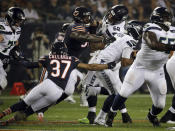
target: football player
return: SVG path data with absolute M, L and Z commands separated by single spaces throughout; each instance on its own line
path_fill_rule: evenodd
M 112 62 L 107 64 L 89 64 L 81 63 L 78 58 L 68 55 L 67 54 L 67 49 L 64 43 L 65 42 L 57 42 L 53 44 L 51 54 L 47 55 L 49 56 L 41 57 L 38 62 L 34 62 L 22 61 L 22 64 L 29 68 L 37 68 L 41 66 L 45 67 L 48 73 L 48 75 L 46 79 L 31 90 L 23 100 L 14 104 L 0 113 L 0 118 L 2 118 L 7 115 L 8 115 L 17 111 L 24 111 L 23 116 L 24 117 L 18 117 L 18 115 L 3 123 L 1 123 L 5 125 L 8 123 L 13 121 L 17 121 L 21 119 L 23 119 L 37 111 L 43 108 L 51 105 L 58 102 L 65 93 L 67 94 L 66 86 L 70 75 L 73 70 L 78 67 L 78 68 L 82 68 L 90 70 L 97 70 L 110 69 L 114 67 L 116 63 Z
M 134 62 L 129 69 L 126 75 L 120 91 L 118 92 L 120 93 L 115 96 L 115 99 L 108 115 L 106 122 L 106 126 L 107 126 L 111 127 L 112 125 L 113 120 L 116 114 L 116 112 L 123 103 L 127 100 L 128 96 L 129 96 L 138 89 L 139 89 L 141 85 L 145 82 L 147 83 L 151 96 L 153 104 L 151 110 L 149 110 L 147 117 L 151 123 L 155 126 L 159 126 L 160 124 L 158 119 L 157 116 L 163 109 L 165 105 L 166 94 L 167 90 L 166 83 L 163 66 L 167 61 L 171 50 L 175 50 L 175 46 L 174 44 L 175 40 L 174 37 L 174 33 L 170 31 L 170 27 L 172 19 L 172 16 L 165 7 L 158 7 L 153 10 L 153 11 L 150 17 L 150 22 L 145 25 L 144 30 L 141 49 L 137 54 L 136 58 Z
M 25 17 L 24 13 L 21 8 L 16 7 L 13 7 L 9 8 L 5 16 L 5 18 L 1 19 L 0 20 L 0 91 L 4 90 L 7 84 L 7 80 L 6 77 L 7 75 L 4 69 L 7 67 L 10 62 L 10 58 L 14 57 L 13 58 L 13 59 L 18 57 L 19 55 L 19 44 L 18 40 L 20 36 L 21 32 L 21 26 L 24 22 L 25 21 Z
M 160 120 L 160 122 L 165 123 L 170 123 L 174 124 L 175 122 L 175 95 L 174 95 L 172 100 L 172 104 L 168 111 L 164 114 Z M 175 52 L 173 52 L 173 54 L 166 64 L 166 69 L 168 74 L 170 78 L 170 82 L 173 88 L 175 89 L 175 76 L 174 78 L 175 72 L 173 68 L 175 67 Z M 175 34 L 175 27 L 172 27 L 171 25 L 170 32 L 174 33 L 174 36 Z M 171 38 L 175 38 L 175 36 L 174 37 Z
M 123 5 L 115 5 L 110 9 L 104 17 L 102 21 L 102 26 L 99 32 L 100 33 L 104 35 L 105 37 L 109 38 L 115 36 L 116 39 L 120 38 L 121 35 L 122 37 L 125 31 L 124 26 L 126 22 L 126 20 L 128 16 L 128 9 Z M 93 91 L 96 92 L 95 95 L 90 94 L 87 99 L 88 103 L 89 109 L 88 113 L 87 118 L 79 119 L 79 122 L 84 123 L 88 123 L 93 124 L 96 116 L 96 112 L 97 96 L 99 94 L 109 95 L 110 94 L 109 92 L 104 86 L 101 81 L 98 80 L 92 71 L 88 71 L 84 84 L 85 89 L 91 87 L 96 86 L 96 88 L 92 88 Z M 121 110 L 123 123 L 131 123 L 132 121 L 130 117 L 127 112 L 127 110 L 124 105 L 124 107 L 121 107 Z M 116 80 L 114 81 L 120 85 L 121 82 L 119 78 L 119 74 L 120 62 L 116 65 L 118 65 L 114 71 L 116 76 Z M 89 63 L 93 63 L 96 58 L 100 52 L 101 51 L 97 51 L 95 55 L 93 56 L 89 62 Z M 99 117 L 102 112 L 100 110 Z M 97 124 L 97 121 L 96 122 Z

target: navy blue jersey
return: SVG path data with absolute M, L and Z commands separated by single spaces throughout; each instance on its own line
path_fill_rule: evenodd
M 68 54 L 72 56 L 74 56 L 80 59 L 81 59 L 85 51 L 86 53 L 87 51 L 89 52 L 88 55 L 90 53 L 90 49 L 89 44 L 88 42 L 84 42 L 71 38 L 70 37 L 71 32 L 78 32 L 76 31 L 84 32 L 88 32 L 88 29 L 81 24 L 77 23 L 71 23 L 73 24 L 69 24 L 71 25 L 67 28 L 65 36 L 64 41 L 65 42 L 68 49 Z M 87 58 L 87 53 L 86 56 Z
M 39 62 L 44 66 L 42 67 L 45 67 L 48 73 L 48 74 L 47 78 L 51 80 L 60 87 L 64 90 L 66 86 L 68 80 L 71 72 L 72 72 L 72 70 L 76 68 L 79 63 L 79 59 L 76 58 L 76 57 L 60 55 L 52 55 L 50 54 L 49 56 L 45 56 L 40 58 Z

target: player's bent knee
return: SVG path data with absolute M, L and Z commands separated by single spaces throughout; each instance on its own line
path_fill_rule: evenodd
M 120 96 L 125 97 L 123 98 L 128 98 L 135 90 L 133 86 L 130 84 L 126 82 L 125 82 L 121 88 L 121 90 L 119 92 Z
M 88 97 L 91 96 L 96 96 L 97 94 L 97 92 L 96 87 L 90 86 L 88 87 L 87 88 L 86 93 Z

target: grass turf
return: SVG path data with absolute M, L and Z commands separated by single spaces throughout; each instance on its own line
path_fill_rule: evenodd
M 18 131 L 29 130 L 41 130 L 68 131 L 166 131 L 168 127 L 170 127 L 175 126 L 175 125 L 165 124 L 161 124 L 161 127 L 155 128 L 146 119 L 149 107 L 150 109 L 152 105 L 151 99 L 149 95 L 141 94 L 134 94 L 136 95 L 133 95 L 127 100 L 126 104 L 130 115 L 133 120 L 133 124 L 123 124 L 121 121 L 121 115 L 119 111 L 116 117 L 112 128 L 108 128 L 101 126 L 84 124 L 80 124 L 77 120 L 86 116 L 88 111 L 87 107 L 80 107 L 79 98 L 79 96 L 75 96 L 75 98 L 77 102 L 76 104 L 70 104 L 66 102 L 63 102 L 50 108 L 44 115 L 44 122 L 39 122 L 37 119 L 37 115 L 33 115 L 29 117 L 27 121 L 10 124 L 9 126 L 4 127 L 0 126 L 0 130 L 10 130 L 10 129 Z M 4 104 L 0 106 L 0 111 L 4 110 L 6 108 L 10 105 L 13 104 L 18 101 L 19 97 L 18 97 L 3 95 L 4 96 L 0 96 L 0 99 L 3 100 Z M 167 100 L 166 106 L 164 110 L 159 116 L 159 118 L 165 113 L 171 104 L 171 100 L 173 96 L 174 95 L 167 95 Z M 97 112 L 99 112 L 105 98 L 105 96 L 100 96 L 99 95 L 98 100 Z M 1 120 L 5 120 L 12 116 L 13 115 L 9 115 Z

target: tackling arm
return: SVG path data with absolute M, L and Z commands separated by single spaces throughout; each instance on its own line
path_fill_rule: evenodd
M 3 35 L 0 34 L 0 41 L 1 43 L 4 39 Z
M 159 42 L 158 41 L 156 36 L 155 33 L 147 31 L 147 32 L 144 33 L 143 38 L 146 42 L 146 43 L 152 50 L 163 51 L 174 51 L 175 49 L 175 45 L 164 44 Z
M 116 63 L 115 62 L 111 62 L 107 64 L 90 64 L 80 63 L 78 64 L 78 68 L 81 68 L 93 71 L 97 71 L 107 69 L 111 69 L 115 67 Z

